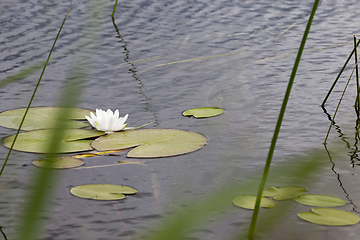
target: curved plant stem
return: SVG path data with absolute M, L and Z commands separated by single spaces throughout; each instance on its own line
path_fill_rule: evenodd
M 25 111 L 24 115 L 21 121 L 18 129 L 16 133 L 12 144 L 9 150 L 6 158 L 0 171 L 0 178 L 2 174 L 9 158 L 11 154 L 13 148 L 19 134 L 22 126 L 24 122 L 29 109 L 32 103 L 36 93 L 41 81 L 46 68 L 49 61 L 54 48 L 64 24 L 69 13 L 71 8 L 72 2 L 71 0 L 70 1 L 70 6 L 61 25 L 61 26 L 55 39 L 44 66 L 38 81 L 36 85 L 34 90 L 27 107 Z
M 283 118 L 285 113 L 286 107 L 290 94 L 291 90 L 296 74 L 297 70 L 306 41 L 318 4 L 320 0 L 315 0 L 312 11 L 309 18 L 298 52 L 294 65 L 288 84 L 279 115 L 269 150 L 264 170 L 262 178 L 259 187 L 256 201 L 254 211 L 252 217 L 248 235 L 248 239 L 251 240 L 254 238 L 254 234 L 258 215 L 260 206 L 261 199 L 264 188 L 270 168 L 271 163 L 273 154 L 276 144 Z

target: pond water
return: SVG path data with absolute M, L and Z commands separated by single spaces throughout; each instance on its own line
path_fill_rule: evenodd
M 140 0 L 125 0 L 118 3 L 114 25 L 111 18 L 113 1 L 96 1 L 94 6 L 90 1 L 74 1 L 53 54 L 53 60 L 46 70 L 32 106 L 56 106 L 65 82 L 84 48 L 91 66 L 83 71 L 88 74 L 83 89 L 79 94 L 79 107 L 91 109 L 119 109 L 121 115 L 129 114 L 129 126 L 137 126 L 154 121 L 148 128 L 172 128 L 203 133 L 209 140 L 204 148 L 189 154 L 168 158 L 144 160 L 145 165 L 131 164 L 107 167 L 82 168 L 58 171 L 59 180 L 54 186 L 54 196 L 50 204 L 42 239 L 139 239 L 135 234 L 148 230 L 169 212 L 178 209 L 186 199 L 200 196 L 229 181 L 235 181 L 240 184 L 251 176 L 262 171 L 280 107 L 295 58 L 313 3 L 309 0 L 299 2 L 287 0 L 277 1 L 254 0 L 236 1 L 227 0 L 205 1 L 170 0 L 162 1 Z M 360 7 L 357 0 L 322 0 L 319 5 L 294 84 L 273 160 L 274 166 L 297 166 L 296 156 L 313 149 L 321 149 L 330 122 L 320 105 L 353 46 L 353 35 L 359 33 Z M 0 1 L 0 79 L 4 79 L 45 60 L 69 5 L 69 1 L 39 0 Z M 25 191 L 31 187 L 31 177 L 36 169 L 30 162 L 38 155 L 14 151 L 0 181 L 0 226 L 9 239 L 14 239 L 17 217 L 26 200 Z M 306 187 L 309 193 L 326 194 L 346 199 L 349 203 L 340 209 L 354 211 L 360 203 L 358 161 L 345 153 L 334 166 L 330 161 L 325 164 L 316 181 Z M 360 234 L 359 225 L 347 227 L 326 227 L 309 224 L 297 218 L 296 214 L 311 208 L 297 206 L 289 217 L 266 239 L 288 239 L 282 232 L 291 226 L 294 239 L 353 239 Z M 248 228 L 251 212 L 234 207 L 228 217 L 211 220 L 211 224 L 196 226 L 192 239 L 228 239 L 235 233 Z M 122 201 L 109 202 L 85 200 L 70 195 L 69 190 L 72 186 L 90 183 L 122 184 L 136 188 L 140 192 Z M 346 148 L 349 142 L 348 152 L 355 148 L 354 129 L 356 118 L 353 107 L 356 94 L 354 80 L 352 80 L 336 120 L 342 134 L 333 130 L 329 138 Z M 27 77 L 0 89 L 0 111 L 26 107 L 41 71 L 37 71 Z M 185 118 L 180 114 L 187 109 L 202 106 L 217 106 L 227 110 L 221 116 L 204 119 Z M 332 116 L 352 67 L 348 67 L 326 106 Z M 100 166 L 126 160 L 124 155 L 86 158 L 84 167 Z M 0 138 L 13 134 L 16 130 L 1 128 Z M 271 183 L 281 186 L 287 185 L 286 179 L 278 179 Z M 1 145 L 1 163 L 9 151 Z

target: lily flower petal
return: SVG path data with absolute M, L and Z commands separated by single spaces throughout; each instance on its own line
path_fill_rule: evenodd
M 112 132 L 124 130 L 125 128 L 128 124 L 125 124 L 126 121 L 128 117 L 128 113 L 123 117 L 119 117 L 119 111 L 117 110 L 113 113 L 109 108 L 106 112 L 100 109 L 96 109 L 96 115 L 94 115 L 91 111 L 90 116 L 91 117 L 85 116 L 85 117 L 91 125 L 99 131 L 103 131 L 107 133 L 112 133 Z

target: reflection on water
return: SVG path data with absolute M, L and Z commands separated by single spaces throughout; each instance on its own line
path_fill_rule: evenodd
M 151 99 L 147 97 L 144 90 L 144 86 L 141 80 L 137 75 L 136 65 L 132 63 L 130 57 L 130 52 L 127 48 L 127 43 L 126 43 L 121 35 L 113 17 L 112 21 L 117 34 L 117 38 L 119 39 L 119 43 L 122 43 L 123 52 L 125 55 L 124 61 L 130 65 L 131 67 L 128 71 L 132 76 L 138 83 L 139 85 L 138 89 L 140 94 L 143 99 L 145 99 L 145 110 L 151 112 L 153 115 L 155 120 L 154 124 L 154 128 L 155 127 L 159 126 L 159 121 L 157 112 L 153 111 L 151 107 Z

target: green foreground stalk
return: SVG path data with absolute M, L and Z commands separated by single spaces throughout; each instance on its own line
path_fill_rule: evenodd
M 258 190 L 256 202 L 251 221 L 248 235 L 248 239 L 251 240 L 254 238 L 254 234 L 257 220 L 261 201 L 262 195 L 268 175 L 270 168 L 271 163 L 277 140 L 280 130 L 282 122 L 285 112 L 287 104 L 290 94 L 297 70 L 306 41 L 313 20 L 319 1 L 320 0 L 315 0 L 312 11 L 309 18 L 298 52 L 294 65 L 288 84 L 279 115 L 269 150 L 264 170 L 262 178 Z
M 70 6 L 61 25 L 57 35 L 55 39 L 44 66 L 38 81 L 36 85 L 25 112 L 15 136 L 12 144 L 9 150 L 6 158 L 0 171 L 0 178 L 2 174 L 10 156 L 15 143 L 20 132 L 22 126 L 24 122 L 29 109 L 32 103 L 36 93 L 41 81 L 46 68 L 50 59 L 52 53 L 62 29 L 65 23 L 67 17 L 70 11 L 71 7 L 72 1 L 70 1 Z

